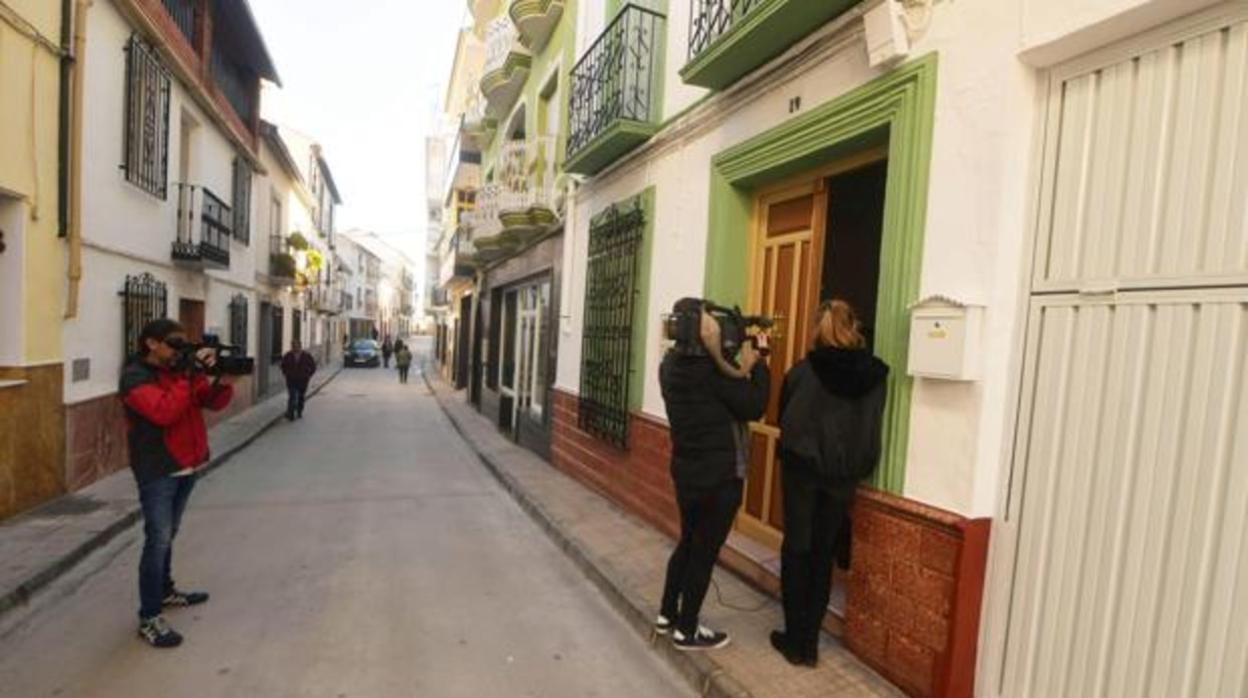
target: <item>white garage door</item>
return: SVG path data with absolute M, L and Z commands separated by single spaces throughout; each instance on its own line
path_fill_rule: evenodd
M 1248 273 L 1248 12 L 1240 2 L 1055 71 L 1051 84 L 1042 193 L 1023 384 L 1007 512 L 998 531 L 1014 542 L 1007 588 L 997 609 L 1009 609 L 1007 618 L 991 618 L 990 682 L 997 695 L 1014 697 L 1153 696 L 1248 696 Z

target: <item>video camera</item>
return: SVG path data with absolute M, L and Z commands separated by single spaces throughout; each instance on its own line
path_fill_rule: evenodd
M 704 355 L 708 353 L 701 340 L 701 316 L 704 310 L 719 324 L 722 356 L 731 360 L 747 342 L 753 343 L 761 355 L 766 356 L 769 350 L 766 344 L 760 344 L 757 339 L 758 333 L 772 330 L 777 325 L 774 318 L 762 315 L 744 315 L 739 307 L 730 308 L 704 300 L 692 303 L 663 317 L 664 336 L 675 343 L 675 351 L 687 355 Z
M 218 336 L 213 334 L 205 334 L 202 341 L 198 343 L 181 340 L 170 341 L 168 345 L 180 354 L 174 368 L 190 371 L 201 371 L 213 376 L 224 375 L 251 375 L 254 371 L 254 358 L 245 356 L 242 348 L 238 346 L 222 344 Z M 204 348 L 214 350 L 217 360 L 210 368 L 197 357 L 198 352 Z

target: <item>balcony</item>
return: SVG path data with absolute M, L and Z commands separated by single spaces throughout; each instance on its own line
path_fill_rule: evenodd
M 166 10 L 183 35 L 193 48 L 197 45 L 195 29 L 196 0 L 163 0 L 163 4 Z
M 557 176 L 555 139 L 549 135 L 525 141 L 509 141 L 501 147 L 497 160 L 499 187 L 499 218 L 504 236 L 520 246 L 548 229 L 559 220 L 555 181 Z
M 516 251 L 519 241 L 516 237 L 505 234 L 500 216 L 503 189 L 500 184 L 492 183 L 484 186 L 478 193 L 475 209 L 467 213 L 457 236 L 467 232 L 473 245 L 475 261 L 480 264 L 488 264 L 511 255 Z
M 440 286 L 444 287 L 448 284 L 457 281 L 469 280 L 473 277 L 477 263 L 476 249 L 467 229 L 463 227 L 452 236 L 447 249 L 442 259 L 438 281 Z
M 295 282 L 295 275 L 299 268 L 294 255 L 290 253 L 290 246 L 286 243 L 286 239 L 280 235 L 269 235 L 269 274 L 275 282 L 293 286 Z
M 341 292 L 326 285 L 319 285 L 309 289 L 307 293 L 307 299 L 309 307 L 320 312 L 332 315 L 337 315 L 343 311 L 343 298 Z
M 459 137 L 463 145 L 480 151 L 487 147 L 497 128 L 498 120 L 487 113 L 487 103 L 479 87 L 472 91 L 467 101 L 466 109 L 461 122 Z
M 684 83 L 715 89 L 722 89 L 771 60 L 819 27 L 843 13 L 860 0 L 691 0 L 692 10 L 689 37 L 689 62 L 679 71 Z
M 480 186 L 481 180 L 480 172 L 482 159 L 480 150 L 465 142 L 464 134 L 461 130 L 454 142 L 448 155 L 448 169 L 445 175 L 446 189 L 443 195 L 443 201 L 453 201 L 454 192 L 461 190 L 475 190 Z
M 180 266 L 198 269 L 212 268 L 226 269 L 230 266 L 231 209 L 207 189 L 184 183 L 179 183 L 176 231 L 176 238 L 172 246 L 172 260 Z
M 665 16 L 630 3 L 617 16 L 572 70 L 566 171 L 586 175 L 594 175 L 649 139 L 658 129 L 658 79 L 661 74 Z
M 509 17 L 503 16 L 492 22 L 487 31 L 484 73 L 481 82 L 481 91 L 487 101 L 486 113 L 495 118 L 505 116 L 515 103 L 523 89 L 531 70 L 532 57 L 519 43 L 518 30 Z
M 545 47 L 558 25 L 564 11 L 564 0 L 511 0 L 508 13 L 518 30 L 521 43 L 533 53 L 538 53 Z

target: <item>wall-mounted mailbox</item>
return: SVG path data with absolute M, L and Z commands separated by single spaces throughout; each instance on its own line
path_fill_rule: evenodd
M 968 303 L 944 296 L 936 295 L 926 298 L 911 306 L 911 322 L 908 373 L 916 377 L 960 381 L 970 381 L 978 378 L 979 356 L 984 309 L 982 305 Z

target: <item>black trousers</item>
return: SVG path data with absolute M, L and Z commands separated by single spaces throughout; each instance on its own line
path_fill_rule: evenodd
M 821 489 L 812 476 L 799 469 L 785 468 L 782 474 L 785 533 L 781 553 L 781 582 L 786 634 L 794 648 L 811 655 L 816 654 L 821 626 L 830 597 L 833 566 L 837 556 L 837 539 L 853 499 L 854 491 L 852 487 L 835 490 Z
M 719 552 L 729 533 L 741 503 L 743 483 L 741 479 L 732 479 L 713 489 L 683 492 L 678 486 L 676 491 L 681 520 L 681 537 L 669 560 L 660 612 L 675 623 L 676 628 L 687 637 L 696 631 L 701 608 L 710 584 L 712 574 Z
M 410 366 L 398 366 L 398 371 L 399 375 L 400 383 L 407 383 L 409 374 Z

